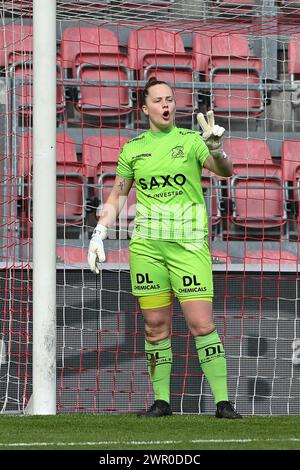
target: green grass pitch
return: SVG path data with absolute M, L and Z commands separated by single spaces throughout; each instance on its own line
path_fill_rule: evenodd
M 291 450 L 300 449 L 300 417 L 247 417 L 242 420 L 220 420 L 211 416 L 177 415 L 156 419 L 148 419 L 131 415 L 112 415 L 64 414 L 57 416 L 16 416 L 0 415 L 0 450 L 22 450 L 26 449 L 67 450 L 164 450 L 204 450 L 208 449 L 227 450 Z

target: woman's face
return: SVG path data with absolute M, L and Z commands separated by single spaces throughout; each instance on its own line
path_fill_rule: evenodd
M 156 84 L 149 88 L 148 95 L 146 99 L 146 104 L 142 106 L 143 111 L 149 118 L 150 129 L 154 131 L 162 131 L 166 130 L 171 127 L 173 127 L 174 123 L 176 108 L 175 98 L 172 90 L 168 85 L 162 84 Z

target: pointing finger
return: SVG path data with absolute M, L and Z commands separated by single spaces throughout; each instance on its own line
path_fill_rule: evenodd
M 210 132 L 210 130 L 211 130 L 209 125 L 206 121 L 205 117 L 204 117 L 203 113 L 198 113 L 197 115 L 197 119 L 198 123 L 204 132 Z
M 214 112 L 211 110 L 207 112 L 207 120 L 210 127 L 213 128 L 215 124 L 214 116 Z

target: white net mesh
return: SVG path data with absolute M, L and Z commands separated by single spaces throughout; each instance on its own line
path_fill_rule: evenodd
M 125 142 L 146 128 L 147 124 L 141 115 L 138 97 L 145 80 L 154 74 L 174 85 L 177 98 L 177 125 L 196 130 L 196 113 L 214 109 L 218 123 L 226 128 L 225 150 L 233 159 L 235 173 L 231 181 L 203 173 L 203 184 L 210 217 L 210 240 L 214 263 L 215 298 L 214 303 L 215 320 L 227 354 L 229 394 L 242 414 L 299 414 L 299 306 L 298 283 L 299 241 L 299 147 L 300 6 L 298 2 L 248 1 L 83 1 L 57 1 L 57 333 L 57 395 L 59 412 L 135 411 L 144 408 L 153 398 L 147 375 L 144 347 L 143 322 L 135 300 L 131 295 L 128 265 L 128 248 L 135 210 L 135 194 L 133 190 L 121 219 L 111 231 L 105 246 L 108 258 L 98 279 L 88 271 L 86 261 L 87 246 L 99 206 L 106 198 L 113 181 L 119 150 Z M 32 215 L 32 1 L 2 1 L 0 33 L 0 71 L 1 238 L 0 391 L 0 409 L 4 412 L 24 412 L 32 391 L 32 283 L 31 279 Z M 172 340 L 174 357 L 171 391 L 173 411 L 184 413 L 213 413 L 214 407 L 212 394 L 201 373 L 195 348 L 175 301 L 173 308 Z

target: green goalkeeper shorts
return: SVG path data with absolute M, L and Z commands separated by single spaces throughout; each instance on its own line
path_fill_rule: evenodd
M 175 294 L 179 299 L 193 298 L 204 298 L 213 297 L 212 262 L 210 253 L 207 242 L 182 242 L 145 239 L 133 237 L 130 243 L 130 269 L 132 289 L 133 295 L 138 296 L 153 295 L 164 292 L 173 290 Z

